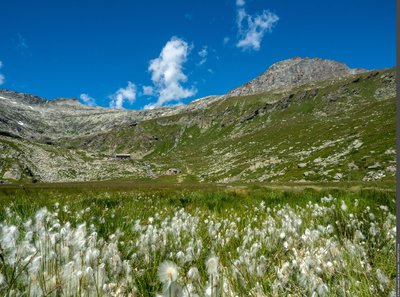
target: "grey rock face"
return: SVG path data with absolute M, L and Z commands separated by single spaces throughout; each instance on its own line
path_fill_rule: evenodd
M 176 114 L 190 112 L 205 108 L 219 98 L 218 96 L 210 96 L 196 100 L 192 103 L 174 108 L 168 108 L 162 107 L 149 110 L 125 110 L 97 107 L 91 107 L 81 104 L 78 100 L 71 98 L 61 98 L 53 100 L 47 100 L 36 96 L 0 89 L 0 135 L 16 138 L 33 139 L 48 143 L 63 137 L 71 137 L 94 134 L 104 133 L 116 127 L 134 126 L 141 121 L 169 116 Z
M 265 91 L 268 91 L 283 88 L 288 88 L 316 81 L 321 81 L 334 78 L 338 78 L 364 72 L 362 69 L 351 69 L 346 65 L 342 63 L 334 61 L 316 58 L 313 59 L 296 57 L 273 64 L 270 68 L 258 77 L 247 83 L 229 92 L 226 96 L 239 96 L 250 95 Z
M 19 180 L 22 174 L 21 169 L 17 164 L 13 164 L 13 165 L 9 170 L 4 173 L 3 178 L 6 179 Z

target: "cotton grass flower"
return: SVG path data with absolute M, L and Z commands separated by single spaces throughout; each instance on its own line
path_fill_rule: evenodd
M 347 211 L 347 207 L 346 203 L 342 200 L 341 208 L 343 212 L 346 212 Z
M 200 275 L 198 270 L 197 267 L 191 267 L 188 272 L 187 275 L 190 280 L 195 281 L 200 279 Z
M 376 268 L 376 275 L 379 282 L 380 288 L 383 291 L 389 283 L 389 280 L 387 276 L 378 268 L 377 270 Z
M 215 256 L 211 256 L 211 257 L 207 259 L 206 264 L 207 271 L 209 275 L 213 275 L 214 276 L 218 274 L 218 272 L 219 258 Z
M 215 256 L 212 256 L 207 259 L 206 264 L 207 271 L 210 277 L 210 285 L 206 290 L 206 295 L 209 296 L 213 296 L 216 289 L 218 274 L 219 258 Z
M 284 204 L 267 207 L 244 207 L 245 211 L 227 208 L 219 213 L 214 213 L 202 208 L 188 211 L 182 208 L 161 207 L 152 203 L 149 207 L 151 217 L 124 217 L 124 225 L 130 226 L 130 232 L 116 220 L 112 220 L 111 214 L 118 216 L 119 207 L 102 210 L 103 217 L 96 217 L 96 204 L 91 205 L 86 223 L 84 213 L 75 211 L 63 212 L 63 205 L 56 211 L 40 210 L 29 218 L 10 210 L 10 218 L 0 211 L 5 221 L 0 221 L 0 245 L 5 267 L 0 270 L 0 296 L 51 296 L 58 291 L 62 296 L 113 297 L 129 297 L 146 295 L 150 286 L 155 286 L 154 269 L 158 269 L 158 277 L 163 286 L 163 291 L 157 296 L 172 297 L 224 296 L 228 297 L 250 295 L 259 296 L 284 296 L 288 289 L 300 296 L 360 295 L 389 296 L 395 287 L 395 279 L 388 269 L 380 270 L 382 255 L 395 258 L 396 220 L 392 207 L 385 208 L 374 206 L 348 212 L 356 205 L 351 201 L 347 202 L 345 213 L 341 208 L 342 200 L 328 197 L 318 203 L 312 202 L 294 207 Z M 367 282 L 361 282 L 347 275 L 354 275 L 354 271 L 362 271 Z M 11 271 L 21 272 L 10 289 L 9 283 Z M 204 262 L 204 255 L 209 248 L 213 251 Z M 181 280 L 180 273 L 181 266 L 187 274 Z M 259 284 L 260 279 L 271 284 L 266 287 Z M 104 231 L 100 219 L 110 226 Z M 141 286 L 135 289 L 136 280 L 142 280 Z M 102 237 L 95 233 L 100 226 Z M 220 265 L 221 256 L 227 266 Z M 107 233 L 106 230 L 115 230 L 114 234 Z
M 165 284 L 169 286 L 172 282 L 176 281 L 178 277 L 178 268 L 176 264 L 171 261 L 164 261 L 164 262 L 160 264 L 158 271 L 158 276 L 160 281 Z
M 178 284 L 177 285 L 176 281 L 178 277 L 178 268 L 176 264 L 171 261 L 164 261 L 159 267 L 158 271 L 158 275 L 159 279 L 164 285 L 164 295 L 162 296 L 169 297 L 178 297 L 182 296 L 182 290 Z

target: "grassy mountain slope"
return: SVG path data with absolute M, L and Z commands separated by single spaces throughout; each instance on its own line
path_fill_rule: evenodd
M 388 69 L 360 74 L 341 79 L 322 81 L 289 89 L 272 91 L 249 96 L 233 97 L 223 97 L 202 108 L 189 109 L 171 115 L 146 119 L 131 125 L 117 125 L 107 131 L 94 134 L 58 137 L 51 145 L 39 141 L 0 136 L 0 147 L 3 152 L 0 165 L 0 175 L 4 181 L 21 180 L 64 181 L 133 178 L 154 178 L 181 181 L 187 180 L 221 182 L 248 181 L 273 181 L 278 182 L 301 181 L 351 181 L 364 182 L 376 180 L 394 181 L 395 167 L 395 69 Z M 132 153 L 133 160 L 119 161 L 113 160 L 111 156 L 120 152 Z M 167 175 L 169 168 L 176 168 L 181 172 L 176 175 Z

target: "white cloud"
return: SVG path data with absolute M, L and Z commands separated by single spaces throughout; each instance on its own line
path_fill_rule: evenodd
M 150 103 L 146 105 L 142 108 L 146 110 L 151 110 L 161 106 L 156 103 Z M 164 104 L 163 107 L 167 107 L 172 108 L 184 105 L 184 103 L 182 102 L 176 102 L 178 103 L 174 103 Z
M 0 85 L 4 84 L 5 80 L 5 76 L 4 75 L 0 73 Z M 0 61 L 0 69 L 1 69 L 3 65 L 2 61 Z
M 198 56 L 199 55 L 201 59 L 199 63 L 197 64 L 199 65 L 203 65 L 207 60 L 208 52 L 208 48 L 207 46 L 203 46 L 203 48 L 198 52 Z
M 173 36 L 165 45 L 158 58 L 151 60 L 148 70 L 151 72 L 151 78 L 154 85 L 154 92 L 158 97 L 157 103 L 152 103 L 146 106 L 157 106 L 166 105 L 173 101 L 178 102 L 182 99 L 190 97 L 196 94 L 196 90 L 194 87 L 186 88 L 181 84 L 187 81 L 187 77 L 183 72 L 183 65 L 186 61 L 190 50 L 188 44 L 183 40 Z
M 89 106 L 95 106 L 96 104 L 95 99 L 91 97 L 87 94 L 86 93 L 82 93 L 81 95 L 80 93 L 80 98 L 83 103 Z
M 151 110 L 159 106 L 155 103 L 150 103 L 146 105 L 142 108 L 146 110 Z
M 113 95 L 109 96 L 110 100 L 110 107 L 122 109 L 124 101 L 128 101 L 129 103 L 133 103 L 136 99 L 136 85 L 129 81 L 128 80 L 128 84 L 126 88 L 121 88 L 116 91 Z
M 244 5 L 244 1 L 237 0 L 238 9 L 237 12 L 237 22 L 239 39 L 236 46 L 245 50 L 259 50 L 261 42 L 266 32 L 270 32 L 279 19 L 277 15 L 265 9 L 261 14 L 257 14 L 253 16 L 248 14 L 242 6 Z M 243 3 L 243 5 L 239 5 L 238 2 Z
M 224 46 L 225 45 L 230 41 L 230 38 L 228 37 L 224 37 L 223 42 Z
M 239 6 L 244 6 L 245 5 L 245 1 L 243 0 L 236 0 L 236 5 Z
M 154 94 L 154 90 L 152 86 L 144 86 L 143 85 L 142 90 L 143 95 L 152 96 Z

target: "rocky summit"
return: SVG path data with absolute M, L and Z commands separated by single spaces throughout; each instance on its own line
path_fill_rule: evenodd
M 342 63 L 330 60 L 315 58 L 313 59 L 296 57 L 291 59 L 285 60 L 274 64 L 269 69 L 253 80 L 229 92 L 227 96 L 243 96 L 276 89 L 282 89 L 314 82 L 343 77 L 364 72 L 365 70 L 359 68 L 357 69 L 351 69 L 346 65 Z
M 342 63 L 315 58 L 293 58 L 275 64 L 258 77 L 224 95 L 205 97 L 175 108 L 158 108 L 151 110 L 124 110 L 86 106 L 73 99 L 64 98 L 48 100 L 36 96 L 0 89 L 0 183 L 87 181 L 94 180 L 127 179 L 163 179 L 176 182 L 189 181 L 204 181 L 226 183 L 239 182 L 284 182 L 347 181 L 352 182 L 393 181 L 395 173 L 395 113 L 396 109 L 395 70 L 391 69 L 368 71 L 360 69 L 351 69 Z

